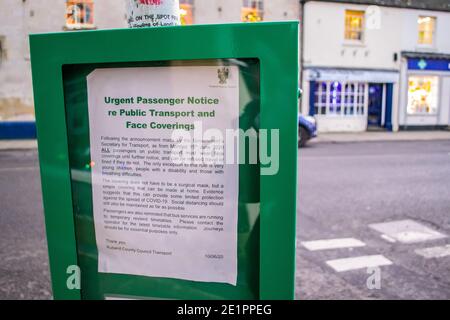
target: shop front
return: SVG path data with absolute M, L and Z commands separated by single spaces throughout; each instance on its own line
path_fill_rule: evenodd
M 392 130 L 393 126 L 392 121 L 393 94 L 395 85 L 398 81 L 398 73 L 393 71 L 342 70 L 338 69 L 313 68 L 305 70 L 305 77 L 309 90 L 308 101 L 302 105 L 308 107 L 308 114 L 316 117 L 319 132 L 360 132 L 373 129 L 378 130 Z
M 401 92 L 402 100 L 400 114 L 400 129 L 436 129 L 449 127 L 450 121 L 450 55 L 409 53 L 403 53 L 404 61 Z

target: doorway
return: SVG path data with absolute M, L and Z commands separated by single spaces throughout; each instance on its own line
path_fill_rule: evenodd
M 383 123 L 382 122 L 383 109 L 384 85 L 380 83 L 369 83 L 369 92 L 368 115 L 368 128 L 382 128 Z

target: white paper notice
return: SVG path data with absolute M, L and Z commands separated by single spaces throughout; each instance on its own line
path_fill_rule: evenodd
M 204 66 L 174 67 L 122 68 L 96 69 L 87 78 L 91 154 L 93 205 L 96 238 L 98 250 L 98 272 L 163 277 L 208 282 L 226 283 L 236 285 L 237 271 L 238 168 L 237 164 L 202 163 L 198 161 L 178 162 L 170 155 L 178 140 L 173 140 L 174 129 L 192 136 L 195 142 L 193 149 L 212 142 L 206 133 L 210 128 L 226 137 L 225 130 L 238 130 L 239 108 L 239 72 L 237 67 Z M 225 153 L 223 140 L 214 151 L 218 154 Z

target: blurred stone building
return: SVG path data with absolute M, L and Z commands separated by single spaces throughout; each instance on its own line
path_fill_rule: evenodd
M 64 31 L 119 28 L 127 28 L 126 13 L 126 0 L 0 0 L 0 138 L 11 138 L 33 136 L 34 126 L 34 114 L 28 36 L 31 33 L 60 32 Z M 262 1 L 222 0 L 180 0 L 183 24 L 198 23 L 211 23 L 249 21 L 291 20 L 299 17 L 299 2 L 295 0 Z
M 34 129 L 34 113 L 28 34 L 32 33 L 59 32 L 77 29 L 109 28 L 126 27 L 125 5 L 123 1 L 101 1 L 85 0 L 80 1 L 48 0 L 0 0 L 0 137 L 9 138 L 32 136 Z
M 403 128 L 435 128 L 447 127 L 450 121 L 450 4 L 449 0 L 225 0 L 180 0 L 182 24 L 197 24 L 294 20 L 300 20 L 300 62 L 301 72 L 299 85 L 304 91 L 300 112 L 316 117 L 320 131 L 363 131 L 371 128 L 397 131 Z M 117 28 L 127 28 L 126 13 L 126 0 L 0 0 L 0 138 L 9 138 L 33 136 L 34 128 L 34 115 L 28 38 L 28 34 L 35 33 Z

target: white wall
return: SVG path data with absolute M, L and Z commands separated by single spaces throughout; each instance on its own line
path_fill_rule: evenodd
M 393 105 L 392 114 L 393 130 L 397 131 L 399 126 L 406 123 L 405 119 L 407 75 L 406 62 L 401 56 L 402 51 L 430 52 L 450 54 L 450 12 L 441 12 L 400 8 L 378 7 L 380 11 L 380 21 L 379 28 L 371 29 L 365 29 L 364 41 L 359 44 L 349 43 L 344 38 L 345 16 L 345 10 L 367 10 L 368 5 L 359 5 L 310 1 L 305 4 L 304 37 L 304 67 L 324 67 L 333 68 L 393 70 L 399 72 L 400 76 L 399 82 L 395 81 L 393 95 Z M 435 43 L 433 47 L 418 46 L 418 27 L 417 20 L 420 15 L 437 17 Z M 305 95 L 302 101 L 302 111 L 305 115 L 309 109 L 309 92 L 308 73 L 307 69 L 304 73 L 303 87 Z M 398 54 L 398 59 L 394 62 L 394 53 Z M 440 117 L 447 117 L 445 111 Z
M 304 61 L 306 66 L 319 66 L 353 68 L 395 69 L 399 67 L 399 63 L 394 62 L 393 58 L 393 54 L 399 51 L 398 45 L 401 36 L 398 27 L 397 17 L 391 13 L 391 9 L 381 8 L 382 16 L 381 30 L 366 30 L 363 43 L 359 44 L 353 44 L 345 41 L 344 35 L 345 10 L 364 10 L 368 7 L 365 5 L 359 5 L 313 2 L 307 2 L 305 6 L 305 26 Z
M 198 24 L 231 23 L 236 22 L 240 22 L 241 12 L 241 7 L 242 1 L 238 0 L 194 0 L 194 23 Z
M 265 8 L 264 17 L 264 21 L 270 21 L 291 20 L 289 21 L 295 20 L 299 20 L 300 12 L 300 0 L 266 0 L 264 3 Z
M 224 23 L 235 23 L 241 21 L 241 10 L 243 2 L 242 0 L 194 0 L 194 23 L 197 24 Z M 298 20 L 299 16 L 300 5 L 298 0 L 264 0 L 264 21 Z
M 127 19 L 127 9 L 126 5 L 127 3 L 123 0 L 115 0 L 111 1 L 98 0 L 95 1 L 94 18 L 94 22 L 97 28 L 100 29 L 128 28 Z
M 312 1 L 305 4 L 305 54 L 304 58 L 306 66 L 320 66 L 349 68 L 390 69 L 400 70 L 400 55 L 396 63 L 393 58 L 395 52 L 399 55 L 401 51 L 424 51 L 431 50 L 417 45 L 418 33 L 417 19 L 421 15 L 433 16 L 437 18 L 436 45 L 432 51 L 450 53 L 450 12 L 440 12 L 397 8 L 379 7 L 381 15 L 380 28 L 376 29 L 366 29 L 363 42 L 359 44 L 350 43 L 344 39 L 344 32 L 345 10 L 366 10 L 369 6 L 348 4 L 318 2 Z
M 399 47 L 403 50 L 408 51 L 425 51 L 445 53 L 450 53 L 450 12 L 441 12 L 421 10 L 404 10 L 401 13 L 401 25 L 402 35 Z M 437 19 L 435 45 L 430 48 L 418 45 L 417 19 L 421 15 L 436 17 Z M 399 11 L 398 9 L 390 9 L 392 10 Z

